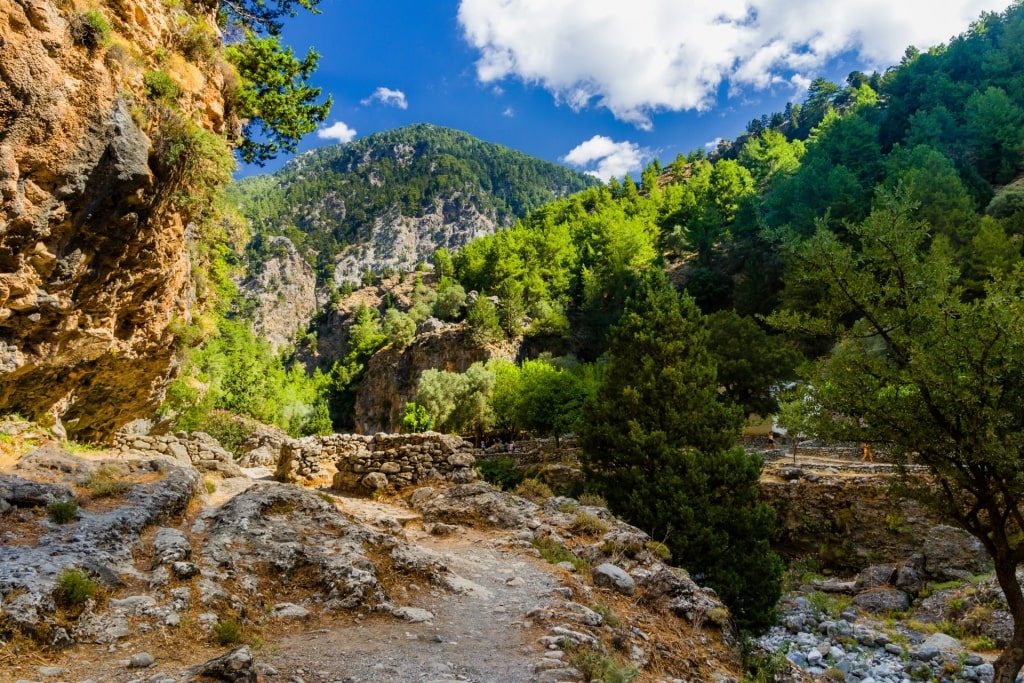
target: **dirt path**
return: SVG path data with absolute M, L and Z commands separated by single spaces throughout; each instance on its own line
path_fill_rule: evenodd
M 410 510 L 374 501 L 339 499 L 339 507 L 356 518 L 383 527 L 391 526 L 390 519 L 404 522 L 406 540 L 438 554 L 454 574 L 450 583 L 451 589 L 413 584 L 393 597 L 397 603 L 428 610 L 433 618 L 417 623 L 397 622 L 392 618 L 368 616 L 354 624 L 312 629 L 282 637 L 264 661 L 283 677 L 298 676 L 305 682 L 324 681 L 416 683 L 458 681 L 486 683 L 526 683 L 537 680 L 536 670 L 556 661 L 544 656 L 547 650 L 537 641 L 545 633 L 526 616 L 529 612 L 552 601 L 552 589 L 561 585 L 553 567 L 518 550 L 502 548 L 499 538 L 471 530 L 441 539 L 423 532 Z

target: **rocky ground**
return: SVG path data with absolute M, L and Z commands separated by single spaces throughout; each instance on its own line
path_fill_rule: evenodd
M 266 469 L 240 470 L 239 476 L 223 476 L 230 468 L 211 465 L 206 471 L 167 457 L 137 458 L 126 452 L 74 452 L 31 432 L 7 430 L 0 462 L 0 681 L 140 682 L 167 683 L 190 680 L 319 682 L 344 681 L 471 681 L 505 683 L 590 680 L 727 681 L 739 678 L 737 652 L 726 612 L 714 595 L 662 563 L 645 534 L 612 519 L 606 510 L 555 497 L 540 506 L 479 482 L 418 488 L 376 499 L 341 496 L 268 480 Z M 98 590 L 86 599 L 74 599 L 65 577 L 73 568 Z M 77 509 L 62 523 L 54 519 L 54 501 L 76 501 Z

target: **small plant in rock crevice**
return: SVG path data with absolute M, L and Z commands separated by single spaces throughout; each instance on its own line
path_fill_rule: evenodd
M 72 499 L 62 500 L 52 500 L 46 507 L 48 517 L 50 521 L 56 524 L 65 524 L 77 519 L 79 511 L 78 503 Z

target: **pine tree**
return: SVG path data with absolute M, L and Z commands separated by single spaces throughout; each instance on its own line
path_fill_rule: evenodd
M 659 269 L 651 269 L 641 276 L 613 335 L 606 374 L 595 399 L 587 402 L 578 433 L 588 480 L 602 491 L 613 511 L 668 545 L 677 561 L 699 579 L 717 590 L 743 630 L 758 631 L 769 627 L 780 591 L 781 561 L 767 545 L 774 530 L 774 513 L 757 499 L 756 485 L 762 463 L 733 446 L 742 417 L 738 409 L 720 400 L 713 362 L 707 350 L 708 332 L 699 311 L 690 296 L 680 298 Z

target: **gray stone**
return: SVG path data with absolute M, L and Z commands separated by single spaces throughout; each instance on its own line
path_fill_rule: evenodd
M 172 571 L 175 577 L 180 580 L 186 580 L 199 574 L 199 567 L 191 562 L 178 562 L 174 562 L 171 566 Z
M 386 489 L 389 485 L 387 477 L 385 474 L 378 472 L 373 472 L 364 476 L 361 480 L 361 485 L 365 488 L 372 491 Z
M 633 595 L 636 588 L 635 582 L 629 574 L 620 568 L 610 563 L 604 563 L 592 569 L 593 582 L 597 586 L 610 588 L 625 595 Z
M 406 606 L 393 609 L 393 614 L 411 623 L 419 623 L 433 621 L 434 615 L 429 610 L 413 607 Z
M 447 457 L 447 462 L 454 467 L 472 467 L 475 463 L 475 459 L 470 453 L 459 452 L 461 453 L 455 453 Z
M 214 658 L 200 665 L 189 670 L 190 675 L 214 679 L 226 683 L 257 683 L 257 669 L 253 655 L 248 646 L 240 646 L 219 657 Z
M 986 571 L 990 560 L 980 542 L 961 529 L 944 525 L 938 525 L 929 530 L 923 544 L 925 573 L 930 576 L 944 580 L 963 578 Z
M 66 673 L 66 669 L 58 666 L 42 666 L 37 669 L 39 675 L 44 678 L 54 678 L 62 676 Z
M 155 662 L 155 658 L 150 654 L 146 652 L 143 652 L 132 655 L 129 660 L 128 665 L 131 668 L 146 668 L 152 666 Z
M 272 614 L 273 618 L 282 619 L 303 619 L 309 616 L 309 611 L 304 607 L 288 602 L 283 603 L 274 604 Z
M 380 468 L 380 472 L 387 474 L 395 474 L 401 472 L 401 465 L 397 462 L 392 461 L 388 461 L 381 464 Z
M 188 559 L 191 555 L 192 549 L 187 535 L 178 529 L 162 527 L 157 530 L 153 541 L 157 564 L 167 564 Z
M 904 612 L 910 607 L 910 600 L 907 594 L 894 588 L 880 587 L 865 591 L 856 595 L 853 599 L 853 603 L 862 609 L 873 614 L 881 614 L 889 612 Z
M 858 587 L 863 588 L 871 588 L 886 585 L 892 582 L 896 574 L 896 568 L 889 565 L 875 565 L 868 567 L 861 571 L 856 580 Z
M 964 646 L 959 640 L 941 632 L 937 632 L 929 636 L 921 645 L 921 649 L 933 649 L 940 650 L 944 652 L 959 652 L 964 650 Z

